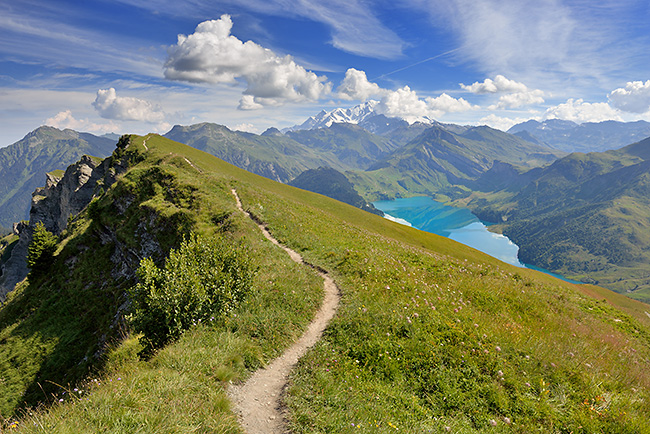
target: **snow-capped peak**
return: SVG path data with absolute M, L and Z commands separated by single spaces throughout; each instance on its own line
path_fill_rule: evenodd
M 322 110 L 321 112 L 314 116 L 309 117 L 306 121 L 301 124 L 284 129 L 283 132 L 301 130 L 316 129 L 330 126 L 334 123 L 347 123 L 358 124 L 368 117 L 376 115 L 375 108 L 380 102 L 373 100 L 368 101 L 348 109 L 339 108 L 329 111 Z

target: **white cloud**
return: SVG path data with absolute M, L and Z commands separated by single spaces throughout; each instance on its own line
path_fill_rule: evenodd
M 639 81 L 628 82 L 624 88 L 619 88 L 611 92 L 608 96 L 609 100 L 613 106 L 625 112 L 638 113 L 643 113 L 650 112 L 650 80 L 645 82 Z
M 424 100 L 420 99 L 415 91 L 411 90 L 408 86 L 404 87 L 389 93 L 381 99 L 375 110 L 380 113 L 390 117 L 399 117 L 403 118 L 409 122 L 417 121 L 430 114 L 427 104 Z
M 580 99 L 568 99 L 567 102 L 548 109 L 544 114 L 542 119 L 556 119 L 569 120 L 577 123 L 590 122 L 599 122 L 607 120 L 614 120 L 623 121 L 616 110 L 606 103 L 587 103 Z
M 253 133 L 258 133 L 260 132 L 258 128 L 254 125 L 251 123 L 240 123 L 242 124 L 235 125 L 232 130 L 239 131 Z
M 423 12 L 428 13 L 434 23 L 445 30 L 452 30 L 459 42 L 458 60 L 462 62 L 474 64 L 478 69 L 490 75 L 498 73 L 507 76 L 516 75 L 525 82 L 534 83 L 541 88 L 556 91 L 565 90 L 569 86 L 586 91 L 596 88 L 624 69 L 636 68 L 641 72 L 648 61 L 643 57 L 642 39 L 625 37 L 631 30 L 625 21 L 631 16 L 630 2 L 612 1 L 599 2 L 596 8 L 592 2 L 556 0 L 409 0 L 409 4 L 420 8 Z
M 256 110 L 264 108 L 264 105 L 261 104 L 256 102 L 254 97 L 251 95 L 243 95 L 239 102 L 238 109 L 247 111 L 250 110 Z
M 426 98 L 427 107 L 431 110 L 444 113 L 457 112 L 462 112 L 477 109 L 479 108 L 471 104 L 463 98 L 456 99 L 444 93 L 435 98 L 430 97 Z
M 385 26 L 377 16 L 373 2 L 362 0 L 302 0 L 298 1 L 280 0 L 271 1 L 267 0 L 223 0 L 219 2 L 220 8 L 225 9 L 229 6 L 239 9 L 244 8 L 248 10 L 273 16 L 305 19 L 324 24 L 331 31 L 331 44 L 338 49 L 361 56 L 382 59 L 395 59 L 401 56 L 404 43 L 397 34 Z M 144 2 L 140 0 L 120 0 L 134 6 L 147 9 L 155 13 L 166 13 L 174 17 L 183 16 L 198 20 L 215 13 L 215 2 L 211 0 L 192 0 L 191 5 L 177 0 L 154 0 Z
M 493 128 L 498 129 L 505 132 L 513 126 L 522 122 L 529 120 L 531 118 L 517 118 L 513 119 L 505 117 L 500 117 L 494 114 L 490 114 L 478 120 L 479 124 L 483 125 L 487 125 Z
M 394 90 L 385 89 L 368 80 L 365 72 L 351 68 L 347 70 L 344 80 L 337 90 L 337 96 L 342 99 L 366 101 L 373 97 L 381 99 L 375 109 L 379 113 L 392 117 L 399 117 L 411 122 L 442 116 L 446 113 L 468 111 L 478 108 L 462 98 L 456 99 L 444 93 L 437 97 L 427 97 L 423 99 L 419 97 L 416 91 L 412 90 L 407 86 Z
M 238 79 L 244 81 L 247 86 L 240 104 L 241 109 L 253 109 L 268 105 L 279 105 L 290 102 L 314 101 L 330 93 L 331 85 L 324 76 L 320 77 L 295 63 L 291 56 L 280 57 L 272 51 L 251 41 L 243 42 L 231 34 L 232 21 L 229 15 L 222 15 L 219 20 L 204 21 L 196 27 L 195 33 L 187 36 L 179 34 L 177 44 L 169 48 L 164 73 L 166 78 L 196 83 L 236 83 Z
M 411 90 L 407 85 L 395 91 L 388 91 L 376 107 L 376 111 L 390 117 L 401 117 L 409 122 L 413 122 L 433 118 L 437 118 L 449 112 L 459 112 L 472 110 L 477 108 L 462 98 L 456 99 L 444 93 L 435 98 L 431 97 L 421 99 L 414 90 Z
M 346 100 L 359 100 L 364 101 L 370 98 L 386 95 L 387 91 L 375 83 L 370 82 L 367 78 L 365 71 L 358 70 L 351 68 L 346 71 L 345 77 L 337 90 L 339 97 Z
M 544 102 L 544 92 L 538 89 L 531 90 L 523 83 L 511 80 L 502 75 L 496 75 L 494 80 L 487 78 L 482 82 L 476 82 L 470 85 L 460 84 L 461 88 L 475 94 L 487 94 L 508 93 L 505 95 L 500 96 L 498 102 L 489 106 L 488 109 L 491 110 L 514 108 L 532 104 L 540 104 Z
M 496 104 L 490 105 L 487 109 L 494 110 L 498 109 L 517 108 L 525 105 L 540 104 L 544 102 L 543 91 L 539 90 L 531 90 L 533 91 L 528 91 L 509 94 L 501 96 Z
M 479 94 L 514 92 L 527 92 L 528 88 L 525 84 L 512 80 L 507 79 L 504 75 L 497 75 L 494 80 L 487 78 L 482 82 L 476 82 L 471 85 L 467 85 L 460 83 L 460 87 L 472 93 Z
M 120 126 L 113 122 L 102 124 L 92 122 L 87 119 L 80 120 L 74 118 L 70 110 L 66 110 L 58 113 L 54 116 L 45 120 L 45 124 L 60 129 L 71 129 L 75 130 L 102 134 L 112 132 L 120 132 Z
M 159 123 L 163 122 L 165 118 L 165 114 L 160 106 L 155 105 L 148 101 L 132 97 L 118 97 L 114 88 L 107 89 L 98 89 L 96 98 L 92 105 L 102 117 L 109 119 L 125 120 L 130 121 L 142 121 L 152 123 Z

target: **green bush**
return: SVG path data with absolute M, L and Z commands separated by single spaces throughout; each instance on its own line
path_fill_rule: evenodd
M 224 317 L 230 312 L 243 300 L 250 290 L 254 272 L 247 255 L 242 247 L 233 247 L 222 237 L 205 238 L 194 234 L 182 242 L 179 249 L 171 249 L 169 256 L 163 268 L 158 267 L 150 258 L 143 259 L 137 272 L 139 283 L 128 291 L 132 305 L 131 321 L 135 330 L 144 334 L 141 340 L 143 345 L 142 356 L 148 357 L 157 349 L 179 338 L 183 331 L 202 321 L 218 320 Z
M 27 262 L 31 272 L 32 276 L 36 277 L 42 275 L 48 270 L 51 263 L 52 262 L 57 245 L 57 237 L 46 229 L 42 222 L 38 222 L 35 226 L 33 233 L 32 240 L 28 248 Z

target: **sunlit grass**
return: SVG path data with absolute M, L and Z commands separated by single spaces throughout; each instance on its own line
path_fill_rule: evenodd
M 646 368 L 650 358 L 649 323 L 642 304 L 594 287 L 581 289 L 536 272 L 512 267 L 453 241 L 404 227 L 340 203 L 243 172 L 191 148 L 151 136 L 147 140 L 149 164 L 159 164 L 175 174 L 181 184 L 195 188 L 187 207 L 196 217 L 192 226 L 202 234 L 217 230 L 212 217 L 233 211 L 232 237 L 249 245 L 258 269 L 253 294 L 227 322 L 197 325 L 146 363 L 136 357 L 139 346 L 132 337 L 110 352 L 103 372 L 74 388 L 61 387 L 53 407 L 7 420 L 4 427 L 19 432 L 77 433 L 92 432 L 240 432 L 223 391 L 230 381 L 238 381 L 279 353 L 298 337 L 320 303 L 323 281 L 306 267 L 293 263 L 284 252 L 264 240 L 254 223 L 236 211 L 230 189 L 235 186 L 246 208 L 266 223 L 276 238 L 303 254 L 306 260 L 328 270 L 341 288 L 344 300 L 322 340 L 298 363 L 287 396 L 292 431 L 297 433 L 382 432 L 606 432 L 627 433 L 650 432 L 650 377 Z M 145 205 L 168 213 L 173 207 L 156 199 Z M 202 170 L 198 173 L 183 157 Z

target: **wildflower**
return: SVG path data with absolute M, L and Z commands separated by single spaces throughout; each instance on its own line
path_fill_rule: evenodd
M 497 426 L 497 421 L 493 419 L 492 418 L 489 422 L 490 425 L 493 426 Z
M 511 421 L 510 418 L 506 417 L 503 418 L 503 419 L 505 423 L 509 425 L 510 423 L 511 425 Z
M 501 350 L 500 346 L 497 346 L 495 347 L 496 351 L 500 352 Z

